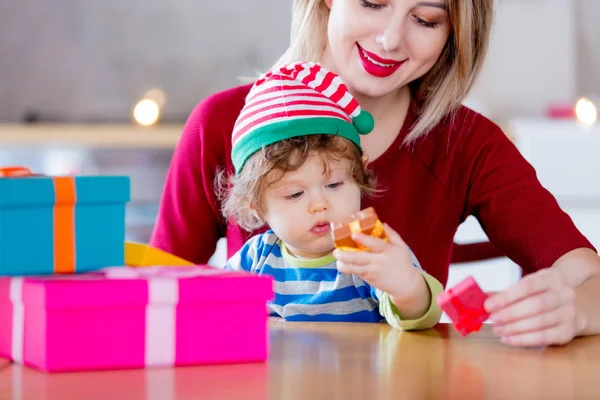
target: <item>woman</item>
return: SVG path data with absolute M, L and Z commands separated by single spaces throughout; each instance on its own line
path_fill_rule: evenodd
M 375 119 L 375 130 L 361 141 L 384 195 L 376 198 L 364 198 L 364 206 L 374 206 L 380 217 L 399 233 L 414 252 L 426 271 L 445 285 L 452 252 L 453 237 L 460 223 L 470 215 L 476 216 L 493 244 L 522 267 L 526 276 L 515 285 L 487 300 L 486 307 L 491 314 L 495 330 L 505 343 L 517 346 L 564 344 L 579 336 L 600 333 L 600 314 L 593 309 L 600 300 L 600 258 L 593 247 L 538 181 L 535 172 L 497 126 L 482 116 L 460 105 L 480 70 L 487 46 L 492 18 L 493 0 L 295 0 L 291 44 L 277 64 L 299 61 L 314 61 L 339 74 L 363 108 L 371 112 Z M 207 262 L 219 237 L 228 236 L 228 254 L 233 254 L 250 235 L 233 225 L 227 226 L 220 216 L 220 204 L 214 193 L 213 179 L 222 166 L 231 173 L 231 131 L 251 85 L 244 85 L 213 95 L 199 104 L 190 116 L 172 161 L 152 241 L 153 245 L 198 263 Z M 359 271 L 362 260 L 347 254 L 339 260 L 346 272 Z

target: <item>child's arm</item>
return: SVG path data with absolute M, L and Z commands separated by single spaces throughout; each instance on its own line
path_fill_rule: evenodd
M 424 271 L 413 252 L 410 251 L 411 260 L 413 265 L 421 274 L 429 292 L 429 306 L 427 310 L 421 317 L 414 319 L 405 319 L 402 316 L 390 295 L 374 287 L 371 287 L 371 296 L 379 302 L 379 312 L 386 320 L 393 327 L 404 330 L 422 330 L 431 328 L 437 324 L 441 317 L 442 311 L 435 300 L 438 294 L 443 292 L 443 285 L 435 278 Z
M 369 252 L 360 251 L 356 252 L 335 250 L 334 255 L 338 260 L 337 267 L 340 272 L 359 276 L 372 287 L 379 291 L 372 291 L 373 298 L 380 301 L 381 312 L 391 325 L 405 329 L 425 329 L 430 328 L 436 324 L 441 316 L 441 311 L 436 302 L 436 297 L 443 289 L 441 284 L 434 278 L 422 270 L 413 253 L 398 234 L 388 225 L 384 224 L 388 242 L 383 240 L 362 234 L 353 234 L 351 238 L 369 248 Z
M 381 314 L 392 327 L 404 330 L 422 330 L 431 328 L 438 323 L 442 314 L 442 311 L 435 300 L 438 294 L 443 291 L 443 286 L 438 280 L 421 269 L 420 271 L 429 290 L 430 296 L 430 304 L 428 310 L 420 317 L 416 319 L 404 319 L 393 302 L 389 294 L 383 292 L 376 288 L 372 287 L 371 292 L 372 296 L 379 301 L 379 310 Z
M 386 319 L 389 324 L 397 328 L 405 330 L 411 330 L 428 329 L 434 326 L 438 323 L 442 313 L 441 309 L 437 303 L 436 298 L 439 293 L 443 292 L 443 285 L 434 277 L 425 272 L 422 268 L 418 260 L 410 248 L 409 248 L 412 265 L 420 272 L 426 286 L 429 295 L 427 311 L 420 317 L 415 319 L 404 319 L 398 309 L 401 307 L 411 309 L 405 302 L 399 305 L 395 299 L 387 293 L 380 291 L 378 298 L 380 299 L 380 312 Z

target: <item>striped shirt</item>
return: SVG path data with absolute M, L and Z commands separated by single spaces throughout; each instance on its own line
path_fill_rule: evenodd
M 283 318 L 290 321 L 368 322 L 381 322 L 387 320 L 391 325 L 403 328 L 400 318 L 387 295 L 356 276 L 340 273 L 336 267 L 336 261 L 332 254 L 316 259 L 300 259 L 291 255 L 284 244 L 271 230 L 263 234 L 252 237 L 225 265 L 225 269 L 249 272 L 273 277 L 275 297 L 269 304 L 270 315 Z M 419 321 L 414 329 L 421 329 L 424 322 L 432 326 L 437 320 L 431 323 L 431 311 L 439 317 L 433 300 L 431 310 L 427 312 L 427 321 Z M 424 273 L 428 286 L 432 287 L 430 280 L 436 280 Z M 413 255 L 413 265 L 423 271 L 416 259 Z

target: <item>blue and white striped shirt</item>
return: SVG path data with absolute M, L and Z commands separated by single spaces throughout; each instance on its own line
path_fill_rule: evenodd
M 270 316 L 278 316 L 291 321 L 369 322 L 380 322 L 385 320 L 380 310 L 380 301 L 385 294 L 370 285 L 357 276 L 340 273 L 336 267 L 336 261 L 332 254 L 313 260 L 299 259 L 289 254 L 285 245 L 271 230 L 263 234 L 252 237 L 225 265 L 225 269 L 249 272 L 273 276 L 275 297 L 269 304 Z M 417 268 L 422 269 L 414 256 L 413 263 Z

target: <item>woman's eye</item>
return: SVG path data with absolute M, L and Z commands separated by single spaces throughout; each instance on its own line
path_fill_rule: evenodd
M 384 6 L 381 4 L 377 4 L 367 0 L 360 0 L 361 5 L 366 8 L 376 9 L 380 9 Z
M 415 20 L 418 24 L 427 28 L 435 28 L 439 25 L 438 24 L 437 22 L 432 22 L 426 21 L 416 16 L 415 15 Z

